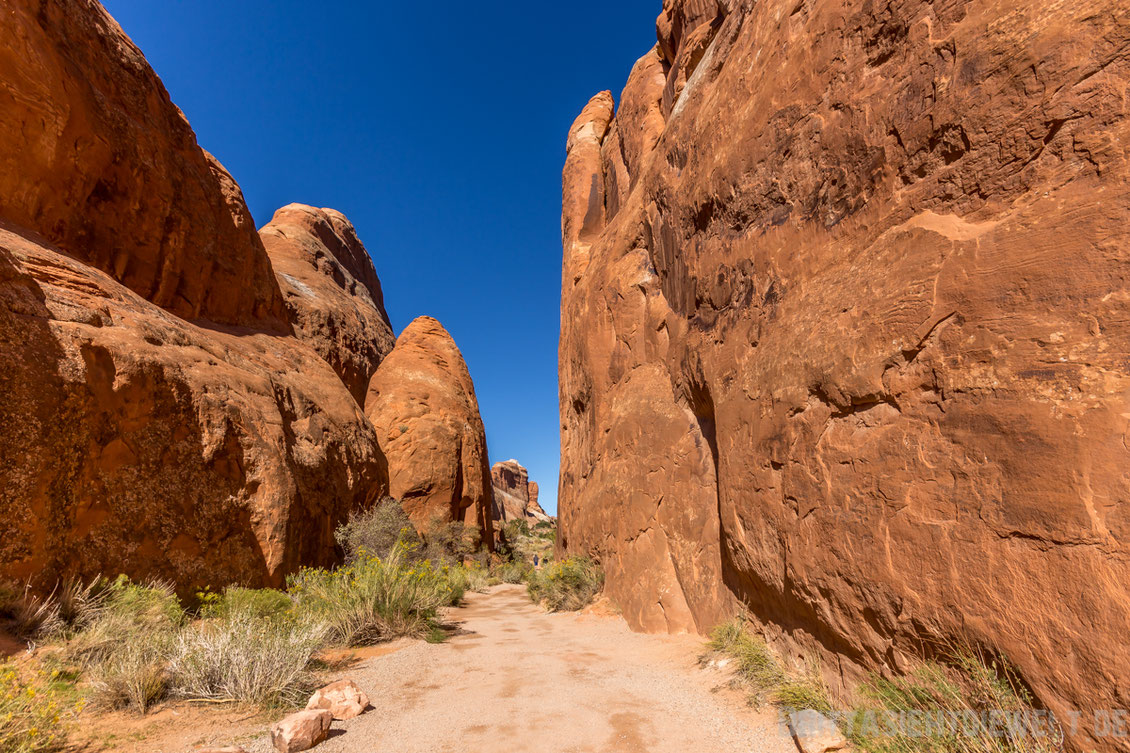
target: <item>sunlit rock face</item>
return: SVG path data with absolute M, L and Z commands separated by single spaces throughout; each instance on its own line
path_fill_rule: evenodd
M 533 523 L 552 520 L 538 502 L 539 487 L 537 483 L 529 480 L 528 470 L 515 459 L 495 463 L 491 468 L 494 502 L 493 516 L 496 529 L 500 528 L 507 522 L 514 520 L 524 520 Z
M 188 592 L 207 585 L 281 585 L 287 573 L 305 565 L 331 565 L 335 560 L 334 527 L 387 491 L 387 471 L 375 433 L 343 379 L 375 369 L 374 359 L 392 346 L 371 263 L 347 255 L 354 240 L 340 215 L 326 213 L 325 221 L 346 243 L 325 245 L 322 264 L 346 269 L 356 284 L 318 288 L 325 301 L 332 287 L 339 312 L 362 312 L 357 329 L 310 327 L 311 316 L 286 301 L 235 180 L 204 150 L 143 56 L 101 6 L 88 0 L 10 0 L 0 11 L 0 300 L 0 576 L 49 590 L 64 576 L 161 578 Z M 334 359 L 344 349 L 368 357 L 353 368 L 355 355 Z M 313 289 L 318 280 L 293 274 Z
M 900 670 L 931 640 L 964 639 L 1009 656 L 1043 703 L 1056 710 L 1124 707 L 1120 679 L 1130 674 L 1128 552 L 1130 346 L 1128 108 L 1130 8 L 1116 0 L 1075 3 L 907 0 L 893 3 L 666 1 L 657 25 L 658 43 L 634 65 L 615 112 L 608 92 L 593 97 L 569 132 L 563 180 L 563 287 L 560 368 L 562 439 L 560 519 L 564 551 L 594 553 L 606 567 L 608 591 L 637 630 L 703 631 L 744 604 L 788 647 L 821 654 L 829 681 L 849 688 L 865 669 Z M 1110 747 L 1087 732 L 1072 745 Z
M 333 209 L 320 209 L 300 204 L 291 204 L 278 210 L 260 234 L 284 296 L 289 319 L 297 337 L 309 345 L 332 366 L 359 404 L 363 404 L 370 379 L 383 358 L 392 350 L 395 340 L 384 305 L 382 288 L 371 258 L 348 218 Z
M 418 317 L 400 334 L 391 353 L 385 358 L 371 380 L 364 408 L 374 428 L 383 454 L 387 458 L 390 495 L 399 500 L 416 527 L 423 532 L 437 523 L 456 521 L 479 528 L 483 544 L 493 547 L 492 487 L 485 432 L 471 378 L 464 360 L 453 339 L 438 321 L 430 317 Z

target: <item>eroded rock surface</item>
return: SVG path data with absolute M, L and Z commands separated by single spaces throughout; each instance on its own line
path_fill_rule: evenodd
M 379 325 L 336 339 L 308 324 L 314 317 L 292 307 L 301 339 L 294 337 L 272 267 L 235 180 L 204 151 L 144 58 L 99 4 L 85 0 L 13 0 L 0 9 L 0 351 L 0 575 L 49 589 L 63 576 L 127 575 L 173 581 L 183 592 L 207 585 L 278 585 L 297 566 L 333 563 L 333 529 L 352 509 L 365 506 L 388 488 L 385 467 L 372 427 L 329 362 L 343 348 L 379 354 L 391 338 Z M 334 232 L 325 248 L 354 281 L 334 293 L 341 309 L 375 307 L 383 316 L 372 268 L 329 242 L 340 237 L 351 252 L 364 252 L 338 217 L 324 213 Z
M 538 503 L 538 486 L 536 482 L 529 481 L 527 469 L 515 460 L 496 462 L 491 469 L 494 504 L 494 519 L 499 527 L 512 520 L 526 520 L 533 523 L 551 520 Z
M 0 229 L 0 488 L 0 565 L 3 575 L 52 585 L 63 574 L 86 576 L 126 573 L 135 578 L 159 577 L 186 589 L 231 583 L 280 585 L 285 574 L 304 564 L 332 564 L 334 553 L 333 528 L 354 508 L 370 503 L 386 484 L 384 465 L 372 428 L 340 379 L 316 353 L 293 337 L 199 326 L 169 314 L 103 273 L 27 234 Z
M 299 204 L 291 204 L 277 211 L 270 223 L 261 229 L 260 234 L 283 292 L 291 324 L 297 337 L 307 343 L 333 367 L 359 404 L 363 404 L 370 380 L 381 360 L 392 350 L 395 340 L 384 305 L 381 285 L 372 261 L 353 226 L 344 215 L 332 209 L 319 209 Z
M 614 119 L 608 92 L 595 96 L 571 129 L 563 178 L 562 445 L 560 519 L 565 550 L 598 554 L 608 574 L 607 588 L 635 628 L 704 631 L 743 603 L 784 640 L 822 654 L 833 682 L 850 684 L 863 668 L 905 669 L 924 640 L 963 638 L 1003 653 L 1017 664 L 1039 699 L 1056 711 L 1124 706 L 1118 679 L 1130 672 L 1127 538 L 1130 532 L 1127 353 L 1130 349 L 1128 110 L 1130 8 L 1116 0 L 1074 3 L 909 0 L 885 4 L 666 0 L 658 25 L 658 44 L 635 64 Z M 1105 746 L 1082 733 L 1074 747 Z
M 52 245 L 105 272 L 146 299 L 179 316 L 245 326 L 284 328 L 287 314 L 269 262 L 238 188 L 221 166 L 198 146 L 192 129 L 138 49 L 96 0 L 9 0 L 0 11 L 0 123 L 0 218 L 39 234 Z
M 461 354 L 450 334 L 432 317 L 418 317 L 399 336 L 394 347 L 373 376 L 364 405 L 388 464 L 390 495 L 399 500 L 418 529 L 425 530 L 435 522 L 459 521 L 479 528 L 484 544 L 493 542 L 491 477 L 484 430 L 471 378 Z

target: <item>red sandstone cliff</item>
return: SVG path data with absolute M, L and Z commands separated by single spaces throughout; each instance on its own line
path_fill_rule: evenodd
M 418 317 L 400 335 L 392 352 L 385 358 L 371 380 L 365 406 L 388 464 L 391 496 L 399 500 L 418 529 L 425 530 L 437 519 L 461 521 L 479 528 L 483 543 L 493 547 L 492 488 L 485 434 L 471 377 L 461 354 L 448 332 L 432 317 Z
M 331 365 L 359 404 L 363 404 L 370 379 L 383 358 L 392 350 L 395 340 L 384 306 L 381 286 L 372 261 L 349 219 L 335 210 L 292 204 L 277 211 L 272 221 L 259 232 L 286 300 L 286 306 L 297 337 L 308 344 Z
M 259 237 L 235 180 L 203 149 L 144 58 L 100 5 L 90 0 L 11 0 L 0 11 L 0 337 L 0 575 L 50 588 L 63 576 L 126 575 L 167 579 L 184 590 L 232 583 L 277 585 L 299 565 L 329 565 L 335 557 L 334 529 L 346 516 L 388 492 L 388 469 L 376 433 L 361 407 L 370 379 L 394 344 L 375 269 L 351 224 L 338 212 L 294 205 L 281 209 Z M 490 494 L 484 459 L 478 484 Z M 458 462 L 464 449 L 446 448 Z M 415 408 L 430 410 L 426 394 Z
M 608 92 L 594 97 L 570 130 L 563 180 L 563 301 L 560 351 L 562 440 L 560 522 L 565 550 L 599 555 L 608 573 L 607 589 L 636 629 L 704 631 L 742 603 L 791 645 L 820 650 L 831 679 L 850 683 L 865 668 L 904 669 L 924 639 L 962 637 L 1008 655 L 1052 710 L 1124 706 L 1120 679 L 1130 673 L 1128 569 L 1128 406 L 1130 164 L 1126 90 L 1130 81 L 1130 9 L 1115 0 L 1062 4 L 1028 1 L 844 3 L 667 0 L 658 22 L 658 43 L 632 69 L 614 118 Z
M 538 486 L 536 482 L 529 481 L 527 469 L 515 460 L 496 462 L 491 469 L 494 502 L 493 517 L 499 528 L 508 521 L 520 519 L 535 522 L 551 520 L 538 503 Z

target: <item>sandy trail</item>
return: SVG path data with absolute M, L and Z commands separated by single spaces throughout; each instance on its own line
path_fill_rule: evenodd
M 346 673 L 369 693 L 374 709 L 356 719 L 335 724 L 331 739 L 315 750 L 325 753 L 497 753 L 646 752 L 651 753 L 734 753 L 740 751 L 795 753 L 793 742 L 779 730 L 774 714 L 745 708 L 739 694 L 716 688 L 725 678 L 695 665 L 703 640 L 688 636 L 650 636 L 631 633 L 620 618 L 570 614 L 548 614 L 531 604 L 520 586 L 499 586 L 484 594 L 469 594 L 465 606 L 451 611 L 448 618 L 460 627 L 456 635 L 441 645 L 404 641 L 399 651 L 370 659 Z M 247 748 L 255 753 L 271 750 L 262 737 Z

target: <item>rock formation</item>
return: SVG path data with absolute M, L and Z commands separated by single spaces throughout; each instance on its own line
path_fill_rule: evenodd
M 234 180 L 196 143 L 193 133 L 138 50 L 98 4 L 84 0 L 12 0 L 0 15 L 0 97 L 0 272 L 0 575 L 50 586 L 62 575 L 160 577 L 188 591 L 200 586 L 277 584 L 299 564 L 331 564 L 334 554 L 333 529 L 351 509 L 366 505 L 387 489 L 386 469 L 372 427 L 329 361 L 345 375 L 369 372 L 390 341 L 374 274 L 343 218 L 330 212 L 302 227 L 321 234 L 325 250 L 296 233 L 293 252 L 285 245 L 294 211 L 268 235 L 286 274 L 319 295 L 320 309 L 290 302 L 297 339 L 269 259 Z M 313 249 L 319 269 L 296 269 Z M 342 271 L 335 288 L 317 277 Z M 357 363 L 335 354 L 356 347 Z
M 331 209 L 319 209 L 299 204 L 291 204 L 277 211 L 272 221 L 259 231 L 286 300 L 286 306 L 297 337 L 307 343 L 332 366 L 359 404 L 363 404 L 370 380 L 380 362 L 393 348 L 395 340 L 384 305 L 380 283 L 372 261 L 350 222 L 340 213 Z
M 494 463 L 491 469 L 494 505 L 493 518 L 500 526 L 512 520 L 526 520 L 532 523 L 551 520 L 538 503 L 538 484 L 528 480 L 528 470 L 515 460 L 511 460 Z
M 400 335 L 392 352 L 385 358 L 371 380 L 365 406 L 382 451 L 388 462 L 389 494 L 399 500 L 417 528 L 424 531 L 435 521 L 459 521 L 479 527 L 483 542 L 490 546 L 493 541 L 491 477 L 484 429 L 470 375 L 461 354 L 448 332 L 432 317 L 418 317 Z
M 283 329 L 287 315 L 267 258 L 238 188 L 220 165 L 197 145 L 195 134 L 141 53 L 95 0 L 14 0 L 5 3 L 0 22 L 0 68 L 5 86 L 0 87 L 0 139 L 5 155 L 0 161 L 0 218 L 40 235 L 56 248 L 110 275 L 143 298 L 181 318 L 207 318 L 218 323 Z
M 703 631 L 744 603 L 785 644 L 821 653 L 831 681 L 850 685 L 863 669 L 905 670 L 926 640 L 964 639 L 1010 657 L 1042 703 L 1055 710 L 1123 707 L 1120 679 L 1130 673 L 1128 559 L 1128 393 L 1130 168 L 1126 89 L 1130 80 L 1130 8 L 1115 0 L 1059 5 L 1028 1 L 844 3 L 665 0 L 656 44 L 633 67 L 614 118 L 609 93 L 594 96 L 570 130 L 563 180 L 563 302 L 560 352 L 562 441 L 560 520 L 565 551 L 594 553 L 605 565 L 608 589 L 635 628 Z M 1098 744 L 1082 731 L 1076 749 Z

